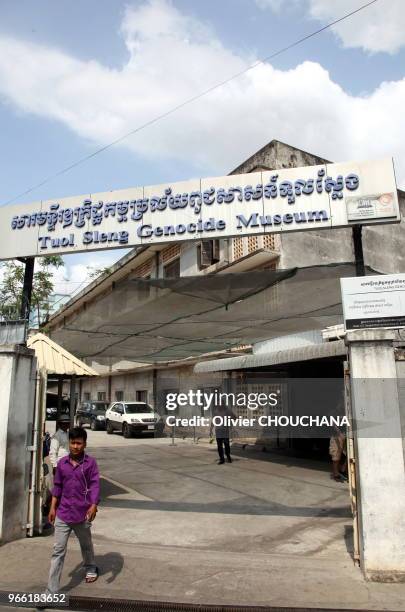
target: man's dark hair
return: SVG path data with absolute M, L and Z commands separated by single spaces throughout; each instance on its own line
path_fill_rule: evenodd
M 83 439 L 85 442 L 87 439 L 87 433 L 85 429 L 81 427 L 73 427 L 73 428 L 69 430 L 69 440 L 78 439 Z

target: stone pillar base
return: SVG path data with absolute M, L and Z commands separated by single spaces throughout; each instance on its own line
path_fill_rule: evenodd
M 388 583 L 405 583 L 405 572 L 387 571 L 373 571 L 369 570 L 364 572 L 364 577 L 365 575 L 366 580 L 375 582 Z

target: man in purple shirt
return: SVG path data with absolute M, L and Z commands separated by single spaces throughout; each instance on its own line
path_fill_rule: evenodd
M 96 515 L 100 492 L 98 467 L 95 459 L 84 453 L 88 434 L 82 427 L 74 427 L 69 432 L 69 454 L 58 461 L 54 478 L 54 486 L 52 490 L 52 501 L 48 519 L 55 527 L 55 539 L 48 582 L 47 593 L 58 593 L 67 547 L 67 543 L 72 529 L 80 543 L 84 567 L 86 571 L 86 582 L 94 582 L 98 576 L 98 569 L 95 563 L 91 532 L 91 523 Z

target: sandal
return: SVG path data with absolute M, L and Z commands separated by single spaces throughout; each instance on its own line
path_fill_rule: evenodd
M 89 584 L 95 582 L 98 578 L 98 569 L 94 570 L 96 571 L 87 571 L 86 574 L 85 578 L 85 582 Z

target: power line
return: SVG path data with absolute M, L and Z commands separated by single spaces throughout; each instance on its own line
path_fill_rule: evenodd
M 24 191 L 5 202 L 5 205 L 9 204 L 21 197 L 28 194 L 56 178 L 66 173 L 85 162 L 100 154 L 131 136 L 167 117 L 181 109 L 220 88 L 257 67 L 269 61 L 304 42 L 365 9 L 377 2 L 379 0 L 371 0 L 365 4 L 305 36 L 273 53 L 268 56 L 258 60 L 243 70 L 191 97 L 132 130 L 96 150 L 92 153 L 81 158 L 44 179 L 30 188 Z

